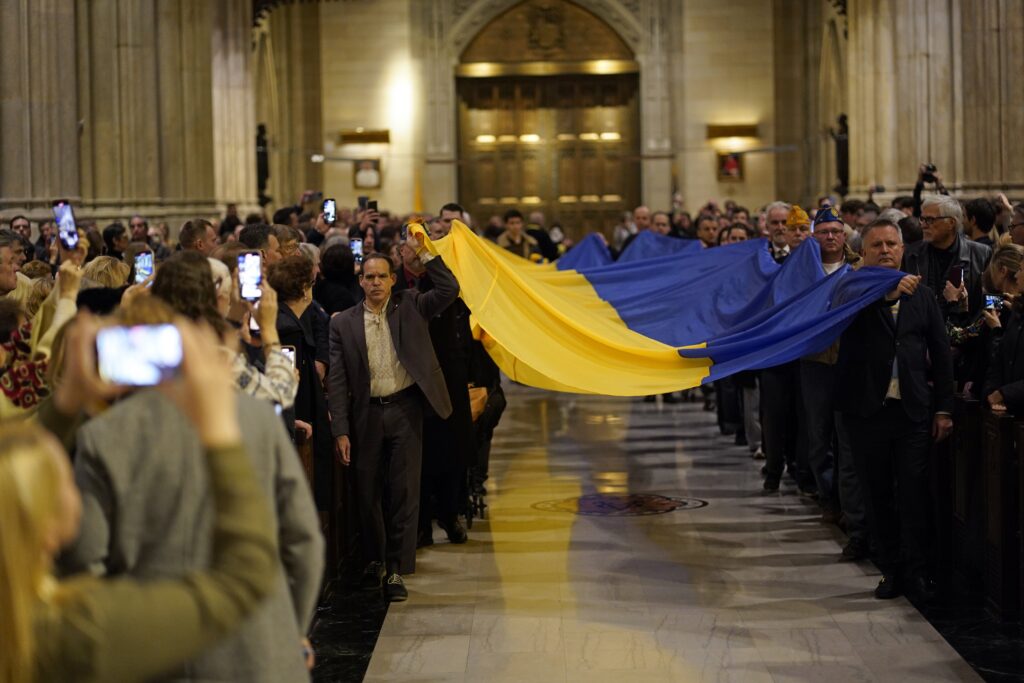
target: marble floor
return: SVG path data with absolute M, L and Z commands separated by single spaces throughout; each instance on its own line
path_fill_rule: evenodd
M 819 521 L 814 507 L 785 486 L 779 494 L 761 494 L 758 462 L 719 433 L 713 417 L 696 402 L 672 407 L 626 399 L 570 396 L 512 386 L 507 411 L 494 442 L 489 487 L 489 519 L 476 522 L 467 545 L 436 544 L 420 553 L 417 574 L 409 578 L 410 601 L 389 607 L 366 673 L 366 681 L 616 681 L 916 681 L 981 680 L 907 600 L 877 601 L 870 595 L 879 577 L 871 564 L 838 562 L 841 535 Z M 590 513 L 624 512 L 614 502 L 627 494 L 652 494 L 625 512 L 657 512 L 681 506 L 661 514 L 599 515 Z

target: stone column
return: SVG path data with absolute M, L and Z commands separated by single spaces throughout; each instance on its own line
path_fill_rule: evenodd
M 210 5 L 202 0 L 78 0 L 78 32 L 81 48 L 78 55 L 79 108 L 83 126 L 81 138 L 81 193 L 84 206 L 98 219 L 125 218 L 136 211 L 154 220 L 167 219 L 173 230 L 181 220 L 194 215 L 215 215 L 213 177 L 210 21 Z
M 238 204 L 241 215 L 258 209 L 256 198 L 257 190 L 255 144 L 256 133 L 251 16 L 252 4 L 250 0 L 223 0 L 213 4 L 212 61 L 212 88 L 214 175 L 216 199 L 219 208 L 231 203 Z
M 316 3 L 298 3 L 279 7 L 264 21 L 257 39 L 256 92 L 256 122 L 267 125 L 270 156 L 270 174 L 268 192 L 274 199 L 271 209 L 296 203 L 305 189 L 322 189 L 322 165 L 310 161 L 311 154 L 322 149 L 320 54 L 320 39 L 328 40 L 330 36 L 320 36 L 319 7 Z
M 77 202 L 79 193 L 78 106 L 75 65 L 76 41 L 74 0 L 0 0 L 0 23 L 4 37 L 0 47 L 0 211 L 9 218 L 15 211 L 31 213 L 35 217 L 47 216 L 52 198 L 67 198 Z
M 445 0 L 433 0 L 415 4 L 416 10 L 411 14 L 415 34 L 423 37 L 413 47 L 413 54 L 420 66 L 420 80 L 425 111 L 420 119 L 423 129 L 422 133 L 423 163 L 421 179 L 423 209 L 432 213 L 445 203 L 454 200 L 458 195 L 457 145 L 456 132 L 456 98 L 454 73 L 458 60 L 458 55 L 446 39 L 449 30 L 450 10 Z
M 670 78 L 671 57 L 673 50 L 672 36 L 668 29 L 674 25 L 672 18 L 678 16 L 678 11 L 663 0 L 652 0 L 641 4 L 641 24 L 643 32 L 643 48 L 636 56 L 640 66 L 640 119 L 642 183 L 641 200 L 650 207 L 670 206 L 672 191 L 672 162 L 674 149 L 672 131 Z

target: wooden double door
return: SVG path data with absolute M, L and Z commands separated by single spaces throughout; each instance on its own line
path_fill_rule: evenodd
M 534 210 L 544 211 L 548 225 L 559 224 L 567 234 L 575 238 L 592 231 L 609 232 L 639 201 L 641 182 L 640 176 L 637 74 L 616 75 L 478 78 L 460 78 L 457 83 L 459 108 L 459 200 L 473 215 L 478 224 L 485 225 L 489 217 L 515 207 L 527 215 Z

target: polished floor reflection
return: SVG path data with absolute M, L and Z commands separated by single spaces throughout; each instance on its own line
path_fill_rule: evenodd
M 512 386 L 509 407 L 495 440 L 489 487 L 490 518 L 475 525 L 465 546 L 440 543 L 420 553 L 417 574 L 409 579 L 410 601 L 390 606 L 367 670 L 368 681 L 706 681 L 909 681 L 980 680 L 971 668 L 905 599 L 880 603 L 870 595 L 879 577 L 870 563 L 839 563 L 840 533 L 820 523 L 814 509 L 791 491 L 761 495 L 758 467 L 732 440 L 720 436 L 713 416 L 696 404 L 665 406 L 626 399 L 568 396 Z M 578 510 L 572 500 L 603 493 L 607 506 L 589 497 Z M 644 502 L 626 501 L 627 494 L 655 494 Z

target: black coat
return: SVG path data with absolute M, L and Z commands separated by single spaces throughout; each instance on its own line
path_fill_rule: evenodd
M 1001 338 L 994 343 L 992 353 L 988 367 L 984 390 L 981 398 L 984 399 L 994 391 L 999 390 L 1002 395 L 1009 411 L 1015 415 L 1024 415 L 1024 315 L 1014 310 L 1010 315 Z
M 317 311 L 311 307 L 307 307 L 300 319 L 283 301 L 278 310 L 277 328 L 281 344 L 285 346 L 294 346 L 296 350 L 296 367 L 299 373 L 299 386 L 292 412 L 295 419 L 309 423 L 313 428 L 314 490 L 318 508 L 324 510 L 329 503 L 332 480 L 333 442 L 331 435 L 326 396 L 315 367 L 317 356 L 317 342 L 315 330 Z
M 341 312 L 350 308 L 363 300 L 362 291 L 355 280 L 348 283 L 323 279 L 317 282 L 314 288 L 314 299 L 321 305 L 328 315 L 332 315 Z
M 944 318 L 948 318 L 959 325 L 966 325 L 984 307 L 984 293 L 982 285 L 982 277 L 991 256 L 991 249 L 984 245 L 970 240 L 958 235 L 954 255 L 949 269 L 962 266 L 968 295 L 968 311 L 956 313 L 951 304 L 946 302 L 938 285 L 944 285 L 950 273 L 931 273 L 933 259 L 930 254 L 931 247 L 929 243 L 923 241 L 907 245 L 904 254 L 901 270 L 908 273 L 921 275 L 922 283 L 931 287 Z
M 951 352 L 942 316 L 932 290 L 921 284 L 912 296 L 901 296 L 898 321 L 893 321 L 891 306 L 883 299 L 862 310 L 841 337 L 837 374 L 837 410 L 868 418 L 882 409 L 890 381 L 894 356 L 897 360 L 902 406 L 910 420 L 919 421 L 928 419 L 933 411 L 952 412 L 954 388 Z

